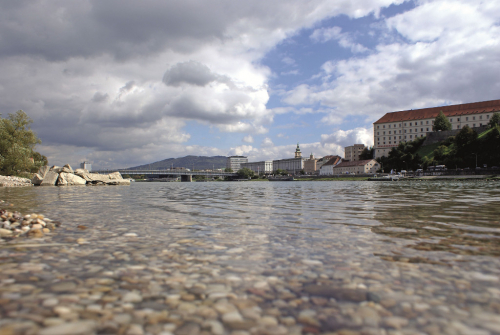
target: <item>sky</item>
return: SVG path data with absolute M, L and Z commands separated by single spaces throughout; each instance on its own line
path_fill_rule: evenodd
M 0 112 L 3 117 L 22 109 L 33 119 L 32 128 L 43 142 L 36 150 L 48 157 L 50 165 L 78 165 L 85 160 L 91 162 L 94 169 L 124 168 L 182 156 L 246 155 L 252 161 L 292 158 L 298 142 L 304 156 L 343 155 L 343 147 L 357 143 L 373 146 L 373 123 L 387 112 L 500 99 L 500 2 L 464 0 L 315 0 L 236 1 L 232 0 L 135 1 L 129 0 L 0 0 Z

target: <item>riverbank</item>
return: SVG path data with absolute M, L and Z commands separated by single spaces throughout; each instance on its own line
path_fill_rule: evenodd
M 446 176 L 420 176 L 410 177 L 400 180 L 438 180 L 455 181 L 478 180 L 489 180 L 500 181 L 500 176 L 496 175 L 448 175 Z
M 12 176 L 1 176 L 0 174 L 0 187 L 18 187 L 33 186 L 33 185 L 30 180 L 30 179 L 20 177 Z

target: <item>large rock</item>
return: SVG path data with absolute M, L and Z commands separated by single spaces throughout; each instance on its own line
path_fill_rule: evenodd
M 107 175 L 103 175 L 95 173 L 79 173 L 78 175 L 85 179 L 88 183 L 95 184 L 119 185 L 129 185 L 131 181 L 127 180 L 124 180 L 119 172 L 115 172 Z
M 86 180 L 78 176 L 71 173 L 61 172 L 58 179 L 57 185 L 60 186 L 85 185 L 86 184 Z
M 43 181 L 43 177 L 41 177 L 38 173 L 34 175 L 31 181 L 32 184 L 35 185 L 40 185 L 42 182 Z
M 59 176 L 59 173 L 51 170 L 45 175 L 45 177 L 41 183 L 40 186 L 55 186 Z
M 73 172 L 77 175 L 81 176 L 86 173 L 90 173 L 89 172 L 87 169 L 83 169 L 79 168 L 80 169 L 77 169 Z
M 65 164 L 67 165 L 64 165 L 61 171 L 62 172 L 69 173 L 73 174 L 74 172 L 70 165 L 69 164 Z
M 45 165 L 46 166 L 41 167 L 37 173 L 41 178 L 42 179 L 44 178 L 46 174 L 49 170 L 50 169 L 49 166 Z
M 54 173 L 59 173 L 61 172 L 63 168 L 58 166 L 52 166 L 49 171 L 56 172 Z

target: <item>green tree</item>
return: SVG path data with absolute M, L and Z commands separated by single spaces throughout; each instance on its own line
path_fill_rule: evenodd
M 225 168 L 224 172 L 232 173 L 234 171 L 230 168 Z
M 273 173 L 276 175 L 287 175 L 288 173 L 288 171 L 280 169 L 278 169 Z
M 492 127 L 496 126 L 500 124 L 500 113 L 496 112 L 492 115 L 492 116 L 488 124 L 489 125 Z
M 241 168 L 237 173 L 240 178 L 246 178 L 246 179 L 250 178 L 254 176 L 254 172 L 251 169 L 247 168 Z
M 433 130 L 434 131 L 442 131 L 451 130 L 452 128 L 451 122 L 448 119 L 441 110 L 438 115 L 434 121 Z
M 33 122 L 24 111 L 20 110 L 13 114 L 9 114 L 9 118 L 0 118 L 0 173 L 7 175 L 18 174 L 24 172 L 36 172 L 42 166 L 47 164 L 47 158 L 34 150 L 36 145 L 42 143 L 30 128 L 30 124 Z
M 360 160 L 364 160 L 373 159 L 374 155 L 374 148 L 372 147 L 369 148 L 365 147 L 361 153 L 360 156 Z

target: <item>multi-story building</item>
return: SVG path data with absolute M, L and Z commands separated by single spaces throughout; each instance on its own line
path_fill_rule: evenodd
M 342 158 L 339 156 L 330 156 L 331 158 L 325 163 L 321 166 L 319 175 L 333 175 L 334 173 L 333 168 L 342 162 Z
M 92 171 L 91 163 L 90 163 L 86 161 L 85 161 L 81 163 L 80 164 L 80 168 L 83 169 L 84 169 L 90 172 L 91 171 Z
M 310 157 L 310 158 L 304 161 L 304 170 L 306 174 L 313 174 L 317 173 L 317 163 L 318 159 L 315 159 L 313 154 L 311 152 Z
M 241 164 L 244 163 L 248 163 L 248 158 L 245 156 L 231 156 L 227 158 L 226 167 L 231 169 L 235 172 L 236 172 L 241 168 Z
M 371 174 L 375 173 L 380 168 L 380 164 L 374 159 L 369 160 L 347 161 L 342 162 L 334 167 L 333 168 L 333 174 Z
M 270 161 L 249 162 L 245 163 L 241 163 L 241 168 L 248 168 L 257 174 L 268 174 L 272 173 L 273 169 L 273 161 L 269 160 Z
M 302 170 L 304 169 L 304 159 L 300 157 L 296 158 L 293 158 L 277 160 L 273 160 L 273 171 L 275 171 L 279 169 L 288 171 L 289 173 L 293 174 L 297 174 Z
M 362 144 L 354 144 L 353 146 L 349 146 L 345 147 L 344 151 L 345 151 L 344 157 L 346 161 L 356 161 L 360 160 L 360 156 L 366 145 Z
M 288 171 L 289 173 L 296 174 L 300 172 L 300 171 L 304 169 L 304 163 L 305 159 L 301 157 L 301 152 L 298 144 L 297 143 L 297 147 L 295 151 L 295 158 L 284 159 L 278 160 L 273 160 L 273 171 L 275 171 L 279 169 Z
M 424 137 L 427 133 L 432 132 L 434 120 L 441 110 L 452 124 L 452 129 L 461 129 L 466 125 L 472 128 L 486 125 L 493 113 L 500 111 L 500 100 L 493 100 L 487 101 L 463 104 L 403 111 L 388 113 L 374 123 L 374 140 L 375 158 L 387 156 L 390 150 L 398 145 L 402 142 L 411 141 L 419 137 Z

